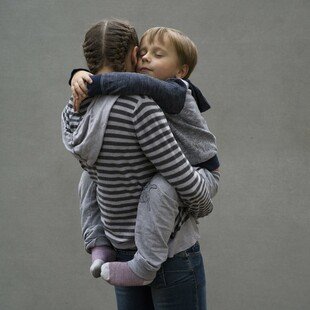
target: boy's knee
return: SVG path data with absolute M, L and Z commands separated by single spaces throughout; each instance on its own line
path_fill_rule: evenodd
M 156 188 L 160 195 L 164 195 L 173 200 L 180 202 L 179 197 L 174 187 L 170 185 L 167 181 L 162 175 L 158 174 L 156 174 L 151 180 L 149 183 L 149 184 L 152 188 Z

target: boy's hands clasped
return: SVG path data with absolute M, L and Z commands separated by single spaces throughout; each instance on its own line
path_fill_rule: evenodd
M 93 83 L 91 78 L 92 74 L 86 71 L 77 71 L 79 72 L 75 73 L 72 79 L 71 84 L 71 89 L 74 100 L 73 101 L 74 110 L 77 112 L 79 111 L 80 105 L 83 100 L 88 97 L 88 94 L 87 83 L 89 84 Z

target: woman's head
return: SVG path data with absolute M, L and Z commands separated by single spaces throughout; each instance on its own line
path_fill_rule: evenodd
M 94 74 L 95 74 L 104 67 L 108 67 L 113 71 L 126 71 L 126 59 L 128 61 L 129 54 L 138 44 L 138 37 L 134 28 L 128 22 L 115 19 L 105 20 L 99 22 L 93 26 L 87 31 L 83 45 L 84 54 L 89 70 Z

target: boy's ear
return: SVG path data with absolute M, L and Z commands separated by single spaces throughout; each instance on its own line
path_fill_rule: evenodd
M 136 66 L 137 64 L 138 50 L 139 50 L 138 46 L 135 46 L 132 51 L 131 56 L 131 61 L 133 66 Z
M 187 64 L 183 64 L 179 69 L 176 75 L 177 78 L 184 78 L 187 74 L 189 70 L 189 66 Z

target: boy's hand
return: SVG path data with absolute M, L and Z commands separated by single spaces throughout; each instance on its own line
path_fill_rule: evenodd
M 86 71 L 78 71 L 73 77 L 71 83 L 71 87 L 72 93 L 74 100 L 74 110 L 78 112 L 81 103 L 88 95 L 87 87 L 87 83 L 91 84 L 93 80 L 89 77 L 93 75 L 92 74 Z
M 79 112 L 80 107 L 82 102 L 87 96 L 82 97 L 82 96 L 77 97 L 79 98 L 74 98 L 73 100 L 73 104 L 74 112 Z

